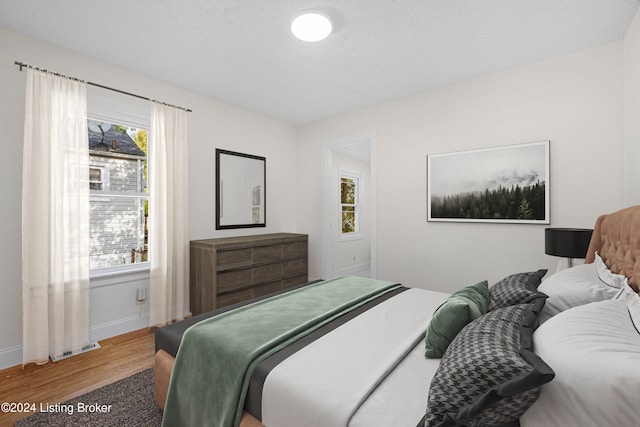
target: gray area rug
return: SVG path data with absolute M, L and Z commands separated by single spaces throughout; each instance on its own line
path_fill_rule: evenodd
M 16 422 L 15 427 L 74 426 L 146 426 L 150 427 L 161 426 L 162 413 L 155 401 L 153 389 L 153 369 L 149 369 L 58 405 L 42 403 L 43 409 L 51 411 L 37 413 Z

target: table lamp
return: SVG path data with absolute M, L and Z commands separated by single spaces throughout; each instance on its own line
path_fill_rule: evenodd
M 591 238 L 593 229 L 569 228 L 545 228 L 545 254 L 568 258 L 569 267 L 573 267 L 573 259 L 578 258 L 585 258 Z

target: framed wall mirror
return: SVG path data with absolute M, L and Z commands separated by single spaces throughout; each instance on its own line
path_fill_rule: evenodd
M 226 229 L 260 227 L 266 227 L 266 158 L 257 156 L 220 149 L 216 149 L 216 229 Z

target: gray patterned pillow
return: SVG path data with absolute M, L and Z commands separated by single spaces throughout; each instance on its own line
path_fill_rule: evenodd
M 492 286 L 490 289 L 490 300 L 489 311 L 508 306 L 530 302 L 544 294 L 536 290 L 547 271 L 546 269 L 541 269 L 537 271 L 513 274 L 506 277 Z
M 541 385 L 553 380 L 554 373 L 546 363 L 532 352 L 532 335 L 538 314 L 544 305 L 544 298 L 539 298 L 532 302 L 498 309 L 483 316 L 470 323 L 458 334 L 445 353 L 430 386 L 427 411 L 424 420 L 424 427 L 464 425 L 475 426 L 501 426 L 517 423 L 519 418 L 538 397 Z

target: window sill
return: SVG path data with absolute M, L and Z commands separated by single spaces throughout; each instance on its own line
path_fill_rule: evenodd
M 352 241 L 361 240 L 365 239 L 363 233 L 355 232 L 357 233 L 340 234 L 339 239 L 340 242 L 347 241 Z
M 130 264 L 122 266 L 109 267 L 92 270 L 90 273 L 91 288 L 95 288 L 99 287 L 108 286 L 125 282 L 148 279 L 150 272 L 150 262 L 143 262 L 145 263 Z

